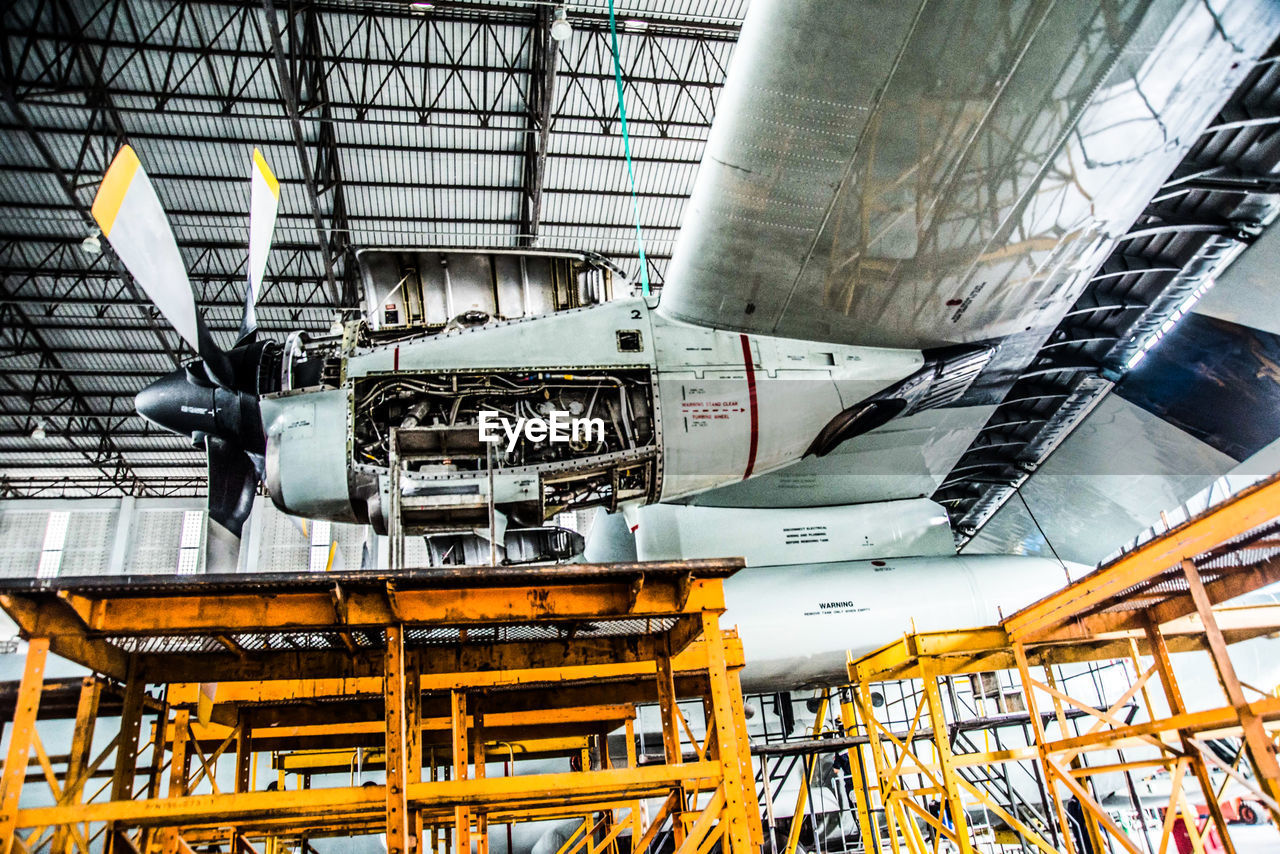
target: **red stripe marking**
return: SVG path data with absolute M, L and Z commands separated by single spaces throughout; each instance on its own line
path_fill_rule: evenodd
M 743 352 L 750 407 L 750 432 L 748 457 L 743 479 L 749 478 L 753 471 L 756 459 L 758 446 L 759 422 L 757 392 L 753 360 L 748 335 L 740 335 Z
M 393 351 L 393 370 L 398 372 L 399 366 L 399 348 L 400 347 L 396 346 Z

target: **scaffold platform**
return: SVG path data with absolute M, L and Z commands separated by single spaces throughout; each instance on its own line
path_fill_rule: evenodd
M 587 829 L 575 850 L 613 851 L 624 834 L 638 854 L 668 832 L 681 854 L 704 854 L 718 843 L 725 852 L 756 854 L 761 839 L 738 675 L 743 654 L 735 633 L 721 631 L 722 581 L 743 565 L 738 559 L 701 561 L 266 575 L 25 580 L 0 582 L 0 603 L 29 642 L 25 671 L 15 698 L 10 743 L 0 783 L 0 851 L 33 850 L 52 841 L 52 850 L 183 851 L 216 841 L 242 852 L 261 842 L 270 851 L 325 836 L 385 833 L 388 852 L 487 852 L 490 826 L 525 821 L 579 818 Z M 55 766 L 34 727 L 46 696 L 64 716 L 70 709 L 67 684 L 41 686 L 50 652 L 96 671 L 77 690 L 74 743 Z M 636 703 L 656 703 L 661 713 L 665 762 L 639 765 L 632 737 Z M 312 787 L 313 778 L 342 769 L 354 750 L 386 772 L 386 785 Z M 487 762 L 574 756 L 573 770 L 485 778 Z M 680 698 L 702 698 L 708 738 L 687 761 L 682 744 Z M 20 804 L 33 753 L 53 797 L 52 807 Z M 120 728 L 109 749 L 90 756 L 95 726 L 103 722 L 109 695 Z M 626 765 L 613 767 L 606 737 L 621 728 L 629 735 Z M 110 761 L 114 765 L 105 797 L 92 797 L 85 783 Z M 234 755 L 235 786 L 219 791 L 216 760 Z M 259 753 L 270 753 L 279 776 L 267 785 L 255 778 Z M 663 804 L 651 817 L 640 806 L 647 799 Z
M 1116 850 L 1145 854 L 1145 849 L 1123 832 L 1090 790 L 1092 775 L 1164 767 L 1174 783 L 1160 831 L 1160 852 L 1167 850 L 1176 821 L 1195 829 L 1189 836 L 1195 854 L 1205 853 L 1213 830 L 1227 854 L 1235 852 L 1209 768 L 1246 787 L 1280 825 L 1280 769 L 1276 762 L 1280 698 L 1239 681 L 1228 653 L 1228 644 L 1280 632 L 1280 604 L 1222 606 L 1229 600 L 1280 580 L 1280 477 L 1253 486 L 1116 559 L 996 625 L 960 631 L 915 632 L 848 663 L 852 700 L 844 709 L 845 736 L 866 736 L 867 763 L 861 745 L 850 748 L 850 760 L 869 782 L 857 801 L 862 825 L 873 830 L 875 850 L 922 852 L 930 848 L 921 827 L 967 854 L 976 849 L 967 827 L 966 805 L 980 806 L 999 816 L 1024 844 L 1042 851 L 1084 853 L 1068 828 L 1067 803 L 1079 802 L 1093 851 Z M 938 682 L 952 676 L 1015 669 L 1034 740 L 1030 745 L 991 751 L 955 753 Z M 1037 828 L 975 786 L 962 772 L 1012 762 L 1033 763 L 1057 820 Z M 1127 659 L 1131 672 L 1131 686 L 1106 709 L 1071 695 L 1055 681 L 1051 665 Z M 1202 711 L 1189 712 L 1169 655 L 1175 652 L 1207 652 L 1228 704 Z M 873 684 L 895 680 L 921 680 L 922 696 L 908 733 L 895 733 L 879 721 L 870 698 Z M 1206 743 L 1222 736 L 1240 738 L 1252 777 L 1221 761 Z M 1181 784 L 1188 775 L 1197 779 L 1211 819 L 1201 822 Z M 1089 753 L 1115 754 L 1126 749 L 1157 753 L 1155 758 L 1086 764 Z M 1068 713 L 1092 719 L 1086 732 L 1074 734 L 1065 726 Z M 869 818 L 874 811 L 884 815 L 884 830 Z M 936 799 L 944 807 L 931 813 L 927 805 Z

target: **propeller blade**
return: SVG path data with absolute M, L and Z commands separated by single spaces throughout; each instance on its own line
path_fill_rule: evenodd
M 218 683 L 201 683 L 197 704 L 197 719 L 200 724 L 206 726 L 210 723 L 217 691 Z
M 255 306 L 260 294 L 277 215 L 279 199 L 279 183 L 259 149 L 254 148 L 251 172 L 250 227 L 249 250 L 249 279 L 239 337 L 240 342 L 247 340 L 257 329 Z
M 208 458 L 208 506 L 209 512 L 206 546 L 206 573 L 234 573 L 238 569 L 241 538 L 244 524 L 251 512 L 259 478 L 252 461 L 242 449 L 225 440 L 208 435 L 205 441 Z
M 231 383 L 232 372 L 225 353 L 215 344 L 198 312 L 182 256 L 160 201 L 134 150 L 126 145 L 116 154 L 98 190 L 91 211 L 103 234 L 135 280 L 175 329 L 200 356 L 219 384 Z
M 333 572 L 341 572 L 346 570 L 345 558 L 337 540 L 333 540 L 330 544 L 329 553 L 326 571 Z
M 310 541 L 310 520 L 303 517 L 288 515 L 288 519 L 297 532 L 302 536 L 304 540 Z
M 345 560 L 338 542 L 331 533 L 326 560 L 325 571 L 341 571 L 345 569 Z M 311 548 L 317 545 L 312 539 L 313 528 L 311 520 L 301 517 L 289 515 L 288 519 L 294 528 Z

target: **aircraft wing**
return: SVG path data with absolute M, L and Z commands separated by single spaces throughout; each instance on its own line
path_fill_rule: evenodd
M 881 500 L 933 493 L 1134 221 L 1279 30 L 1276 9 L 1255 0 L 1209 5 L 1188 0 L 1005 3 L 994 0 L 851 4 L 798 0 L 752 0 L 665 282 L 659 312 L 673 319 L 745 332 L 853 344 L 922 349 L 973 343 L 996 344 L 996 354 L 963 398 L 941 411 L 920 413 L 856 438 L 828 457 L 698 497 L 697 503 L 751 506 Z
M 1250 479 L 1280 470 L 1280 313 L 1264 310 L 1277 302 L 1274 273 L 1280 252 L 1280 232 L 1273 230 L 1260 237 L 1219 279 L 1214 287 L 1083 420 L 964 547 L 964 553 L 1056 555 L 1066 560 L 1094 564 L 1157 520 L 1159 511 L 1172 511 L 1225 474 Z

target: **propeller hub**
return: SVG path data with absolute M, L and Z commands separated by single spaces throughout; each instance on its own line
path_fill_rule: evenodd
M 160 427 L 179 434 L 190 435 L 197 433 L 216 433 L 216 417 L 215 388 L 193 384 L 186 368 L 181 368 L 166 375 L 147 386 L 135 396 L 136 411 L 144 418 Z
M 162 428 L 181 435 L 217 437 L 250 453 L 261 453 L 266 449 L 256 397 L 251 395 L 193 381 L 192 372 L 185 367 L 167 374 L 141 390 L 134 399 L 137 412 L 144 418 Z

